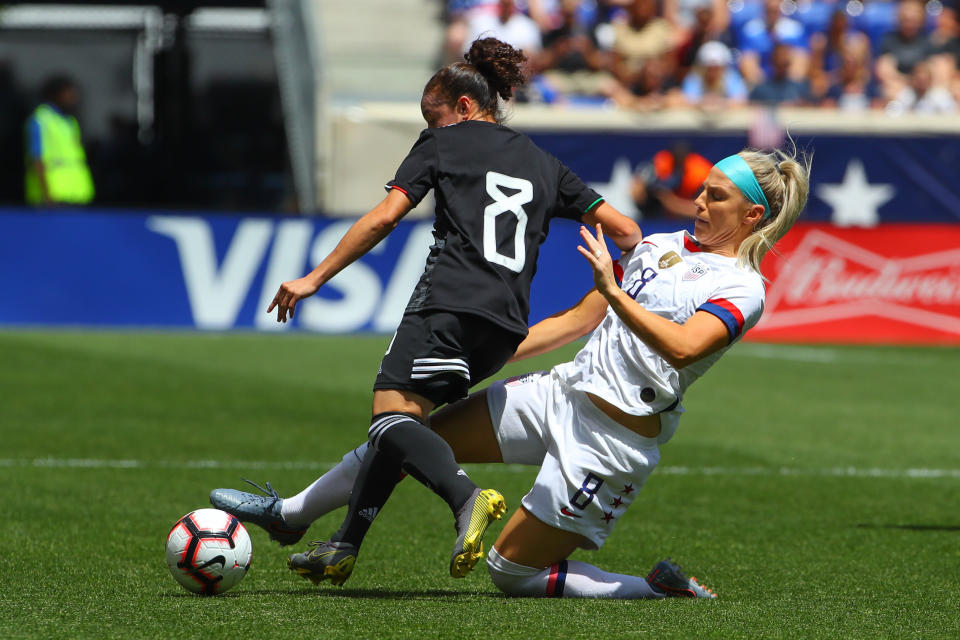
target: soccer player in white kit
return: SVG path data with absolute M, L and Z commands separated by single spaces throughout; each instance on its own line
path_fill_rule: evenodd
M 594 331 L 572 362 L 497 383 L 433 414 L 430 427 L 450 443 L 458 462 L 506 462 L 541 466 L 536 480 L 486 557 L 492 580 L 504 593 L 521 596 L 622 598 L 713 597 L 712 593 L 667 560 L 659 563 L 647 577 L 610 573 L 583 562 L 566 560 L 576 548 L 599 549 L 659 461 L 659 447 L 677 432 L 685 390 L 757 322 L 763 311 L 764 288 L 759 266 L 764 254 L 788 231 L 805 205 L 809 183 L 809 166 L 782 152 L 743 151 L 714 165 L 696 202 L 698 211 L 693 235 L 683 232 L 648 236 L 615 263 L 607 251 L 599 226 L 596 237 L 581 227 L 585 247 L 577 247 L 592 268 L 596 287 L 576 305 L 533 326 L 511 360 L 519 360 L 552 350 Z M 346 502 L 365 445 L 298 495 L 271 505 L 267 517 L 281 517 L 283 525 L 304 525 Z

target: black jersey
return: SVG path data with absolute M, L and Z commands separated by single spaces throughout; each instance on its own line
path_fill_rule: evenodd
M 467 121 L 447 127 L 424 130 L 386 188 L 402 190 L 415 206 L 433 188 L 436 201 L 435 241 L 428 256 L 425 270 L 408 304 L 407 312 L 440 309 L 479 315 L 507 329 L 525 336 L 528 324 L 530 284 L 536 270 L 539 248 L 546 237 L 551 218 L 559 216 L 578 220 L 603 199 L 554 157 L 537 147 L 527 136 L 502 125 L 484 121 Z

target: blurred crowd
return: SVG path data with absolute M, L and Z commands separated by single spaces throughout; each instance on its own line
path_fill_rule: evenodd
M 820 107 L 856 111 L 879 108 L 893 115 L 909 112 L 955 113 L 960 103 L 960 30 L 956 0 L 448 0 L 445 13 L 446 27 L 445 54 L 449 60 L 459 59 L 474 38 L 491 35 L 522 49 L 529 57 L 533 80 L 522 99 L 544 103 L 610 104 L 642 110 L 687 106 L 708 109 L 726 109 L 750 103 Z

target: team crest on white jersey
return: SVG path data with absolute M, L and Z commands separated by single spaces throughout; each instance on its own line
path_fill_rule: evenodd
M 683 261 L 681 257 L 675 251 L 670 251 L 659 258 L 658 265 L 660 269 L 665 269 L 673 266 Z
M 698 279 L 707 273 L 707 269 L 701 264 L 696 264 L 688 271 L 682 276 L 682 281 L 694 281 Z

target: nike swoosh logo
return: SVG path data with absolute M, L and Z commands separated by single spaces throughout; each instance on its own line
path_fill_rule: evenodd
M 208 567 L 209 567 L 219 563 L 221 572 L 225 567 L 226 561 L 224 555 L 219 555 L 200 565 L 192 566 L 185 562 L 179 562 L 177 566 L 187 570 L 187 573 L 194 574 L 201 572 Z
M 565 507 L 560 510 L 561 515 L 565 515 L 571 517 L 579 518 L 583 517 L 581 515 L 571 512 Z

